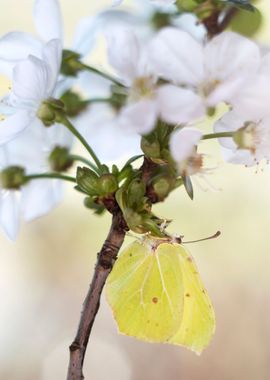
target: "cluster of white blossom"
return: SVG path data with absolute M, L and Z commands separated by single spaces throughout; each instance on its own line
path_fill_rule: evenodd
M 127 154 L 131 156 L 140 152 L 140 138 L 154 131 L 159 120 L 174 128 L 170 138 L 170 151 L 180 175 L 189 176 L 201 171 L 203 164 L 202 155 L 197 152 L 197 147 L 204 134 L 195 126 L 221 103 L 226 104 L 228 110 L 213 127 L 213 131 L 220 139 L 220 144 L 224 147 L 225 157 L 229 162 L 252 166 L 261 160 L 270 158 L 270 108 L 268 104 L 270 97 L 270 54 L 263 55 L 255 42 L 233 32 L 224 32 L 208 40 L 204 27 L 196 23 L 194 16 L 188 15 L 174 17 L 172 0 L 155 2 L 145 5 L 145 12 L 136 15 L 114 8 L 103 12 L 94 17 L 84 18 L 79 24 L 70 51 L 75 57 L 70 68 L 76 71 L 69 76 L 61 68 L 64 49 L 62 18 L 58 0 L 36 0 L 34 7 L 34 20 L 38 37 L 22 32 L 10 32 L 0 38 L 0 74 L 9 77 L 12 89 L 1 100 L 0 109 L 3 119 L 0 123 L 0 166 L 2 171 L 0 197 L 0 224 L 11 240 L 16 238 L 20 218 L 30 220 L 46 213 L 56 205 L 61 197 L 60 179 L 38 179 L 26 182 L 20 189 L 16 184 L 6 186 L 7 168 L 23 167 L 27 175 L 50 172 L 49 156 L 57 146 L 70 151 L 73 144 L 73 137 L 69 130 L 57 120 L 52 121 L 52 126 L 45 128 L 43 117 L 43 106 L 53 98 L 58 99 L 76 85 L 88 101 L 88 106 L 74 116 L 74 125 L 102 160 L 116 159 Z M 90 54 L 98 35 L 106 36 L 108 61 L 115 76 L 105 74 L 98 70 L 84 70 L 83 58 Z M 151 27 L 157 3 L 168 5 L 166 16 L 172 15 L 169 25 L 165 25 L 158 30 Z M 115 6 L 122 2 L 114 1 Z

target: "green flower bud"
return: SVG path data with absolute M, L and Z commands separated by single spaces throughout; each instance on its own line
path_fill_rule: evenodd
M 76 180 L 78 185 L 81 190 L 87 194 L 92 195 L 92 196 L 99 195 L 99 185 L 98 181 L 99 179 L 97 175 L 90 169 L 85 167 L 78 167 L 77 169 Z
M 56 116 L 56 113 L 54 109 L 49 105 L 45 103 L 42 103 L 38 110 L 37 115 L 37 116 L 43 123 L 47 128 L 55 123 Z
M 160 145 L 158 141 L 156 140 L 150 139 L 146 137 L 142 137 L 141 142 L 141 148 L 143 152 L 147 157 L 152 158 L 159 158 L 160 156 Z
M 70 156 L 69 151 L 66 147 L 56 146 L 52 151 L 49 156 L 49 161 L 51 169 L 55 171 L 60 172 L 68 170 L 73 164 L 73 160 Z
M 25 169 L 19 166 L 10 166 L 5 169 L 0 173 L 0 177 L 1 187 L 5 189 L 14 189 L 12 190 L 18 189 L 27 182 L 26 178 L 25 177 Z
M 171 15 L 168 13 L 156 12 L 152 15 L 151 22 L 152 24 L 155 29 L 158 30 L 164 27 L 172 25 L 171 24 Z
M 119 89 L 117 86 L 114 85 L 110 88 L 112 88 L 112 93 L 110 99 L 110 103 L 113 108 L 117 111 L 119 111 L 126 103 L 127 99 L 127 95 L 116 91 L 119 91 Z
M 155 180 L 153 184 L 153 189 L 158 198 L 159 201 L 163 201 L 169 194 L 173 188 L 174 186 L 175 180 L 171 177 L 167 177 L 163 176 L 165 177 L 161 177 Z
M 177 2 L 176 3 L 178 8 L 182 10 L 191 12 L 192 11 L 197 7 L 199 6 L 197 5 L 203 1 L 197 0 L 177 0 Z
M 57 99 L 50 98 L 42 103 L 39 108 L 37 112 L 37 116 L 43 123 L 46 127 L 52 126 L 55 122 L 57 122 L 58 111 L 62 111 L 64 109 L 64 105 L 62 101 Z
M 112 174 L 104 174 L 98 179 L 98 183 L 99 195 L 103 195 L 102 196 L 111 194 L 115 192 L 118 188 L 118 182 L 114 175 Z
M 127 203 L 129 207 L 135 208 L 142 203 L 146 191 L 146 187 L 144 183 L 140 180 L 136 179 L 137 180 L 134 180 L 129 184 L 127 192 Z
M 61 99 L 65 105 L 65 111 L 67 116 L 71 117 L 75 117 L 81 113 L 82 111 L 86 109 L 88 105 L 85 101 L 81 99 L 80 95 L 76 93 L 69 90 L 61 97 Z
M 78 72 L 82 70 L 82 65 L 80 61 L 80 56 L 78 53 L 68 50 L 63 50 L 62 60 L 61 69 L 61 73 L 65 75 L 66 76 L 76 76 Z
M 133 231 L 138 233 L 142 233 L 142 228 L 141 230 L 140 226 L 143 220 L 143 218 L 140 214 L 135 212 L 134 210 L 128 208 L 124 210 L 124 217 L 127 224 L 129 228 Z

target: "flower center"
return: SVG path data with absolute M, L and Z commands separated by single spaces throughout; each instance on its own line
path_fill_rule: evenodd
M 129 97 L 130 101 L 134 102 L 139 100 L 142 98 L 152 98 L 154 93 L 154 82 L 153 78 L 151 76 L 147 77 L 139 77 L 135 79 L 134 80 L 131 87 L 130 91 L 130 95 Z
M 202 83 L 201 84 L 198 89 L 198 93 L 204 98 L 207 98 L 217 87 L 221 82 L 221 81 L 217 79 L 212 79 L 214 80 L 206 81 Z
M 239 149 L 246 149 L 251 151 L 251 153 L 255 154 L 257 148 L 261 141 L 261 137 L 259 131 L 259 127 L 258 129 L 259 124 L 256 123 L 251 121 L 250 121 L 244 123 L 244 126 L 237 130 L 234 134 L 233 138 Z
M 203 154 L 198 154 L 195 148 L 193 152 L 187 159 L 183 161 L 179 164 L 179 170 L 182 175 L 186 176 L 190 176 L 198 173 L 202 171 L 203 165 Z

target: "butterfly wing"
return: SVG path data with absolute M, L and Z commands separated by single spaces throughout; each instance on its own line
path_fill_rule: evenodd
M 183 318 L 178 331 L 168 342 L 178 345 L 183 345 L 199 354 L 209 343 L 215 331 L 215 314 L 209 297 L 205 288 L 204 287 L 192 257 L 188 254 L 184 247 L 179 245 L 174 245 L 178 253 L 182 270 L 184 289 L 184 309 Z
M 178 329 L 182 319 L 183 313 L 183 283 L 181 267 L 178 252 L 164 249 L 162 243 L 156 250 L 152 250 L 150 246 L 144 243 L 134 242 L 123 251 L 116 262 L 107 282 L 106 291 L 108 301 L 113 311 L 120 332 L 137 338 L 143 340 L 154 342 L 164 342 L 174 335 Z

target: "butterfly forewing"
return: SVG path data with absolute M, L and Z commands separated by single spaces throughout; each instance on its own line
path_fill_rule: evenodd
M 183 293 L 183 281 L 180 261 L 178 253 L 164 248 L 164 244 L 159 245 L 156 249 L 152 248 L 150 244 L 134 242 L 124 250 L 116 262 L 112 272 L 108 278 L 107 287 L 107 299 L 112 308 L 120 332 L 143 340 L 155 342 L 164 342 L 173 336 L 178 329 L 182 319 L 184 298 Z

